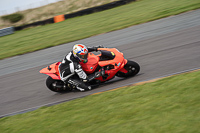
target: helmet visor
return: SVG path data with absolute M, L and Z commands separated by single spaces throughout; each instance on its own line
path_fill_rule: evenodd
M 87 61 L 88 53 L 86 54 L 82 54 L 82 55 L 77 53 L 77 57 L 82 60 L 85 61 Z

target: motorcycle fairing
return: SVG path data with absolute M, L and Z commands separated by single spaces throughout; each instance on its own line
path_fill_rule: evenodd
M 114 48 L 110 49 L 104 48 L 100 48 L 97 50 L 106 50 L 111 52 L 115 54 L 115 58 L 113 60 L 101 61 L 100 60 L 99 64 L 102 68 L 102 66 L 106 66 L 106 65 L 110 64 L 114 65 L 115 68 L 114 69 L 118 71 L 121 71 L 125 73 L 129 72 L 125 69 L 124 70 L 124 66 L 127 62 L 126 58 L 125 60 L 123 54 L 124 53 L 121 53 L 118 49 Z
M 59 80 L 60 80 L 59 68 L 58 70 L 58 68 L 61 62 L 56 62 L 58 63 L 51 64 L 51 65 L 47 67 L 42 69 L 41 71 L 40 69 L 40 73 L 42 73 L 48 75 L 54 79 Z
M 101 67 L 109 65 L 113 65 L 114 67 L 113 69 L 107 70 L 106 69 L 105 74 L 106 74 L 109 76 L 105 79 L 103 79 L 103 77 L 96 78 L 101 81 L 106 81 L 113 78 L 118 71 L 120 71 L 124 73 L 125 73 L 129 72 L 125 69 L 124 70 L 124 66 L 127 62 L 126 58 L 125 60 L 123 55 L 124 54 L 120 52 L 115 48 L 108 49 L 106 48 L 98 48 L 98 50 L 106 50 L 112 52 L 114 55 L 115 53 L 115 58 L 113 60 L 101 61 L 98 62 L 99 66 L 101 66 Z
M 106 81 L 113 78 L 118 71 L 120 71 L 124 73 L 125 73 L 129 72 L 124 68 L 124 66 L 127 62 L 127 60 L 123 58 L 123 53 L 119 52 L 116 48 L 109 48 L 111 49 L 103 48 L 98 48 L 98 50 L 106 50 L 112 52 L 112 54 L 115 54 L 115 58 L 113 60 L 99 61 L 100 59 L 101 54 L 97 55 L 92 54 L 94 53 L 89 53 L 88 56 L 88 62 L 84 63 L 80 62 L 81 65 L 83 70 L 88 74 L 93 74 L 98 66 L 104 67 L 102 66 L 107 66 L 111 65 L 112 67 L 111 69 L 107 70 L 105 70 L 105 75 L 106 73 L 107 77 L 105 80 L 102 76 L 98 78 L 95 79 L 102 81 Z M 57 62 L 57 63 L 52 64 L 49 66 L 45 68 L 44 68 L 39 72 L 45 74 L 46 74 L 53 78 L 53 79 L 60 80 L 61 80 L 59 75 L 59 70 L 58 68 L 61 62 Z
M 91 74 L 96 70 L 97 66 L 98 68 L 99 56 L 92 54 L 94 53 L 89 53 L 88 56 L 88 61 L 86 63 L 80 62 L 80 65 L 82 66 L 83 72 L 84 70 L 87 74 Z

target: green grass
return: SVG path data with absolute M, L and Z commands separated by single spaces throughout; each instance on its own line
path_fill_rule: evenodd
M 63 22 L 38 27 L 24 30 L 23 31 L 19 31 L 14 34 L 2 37 L 0 37 L 0 59 L 38 50 L 45 48 L 50 47 L 69 42 L 89 37 L 95 35 L 123 28 L 142 23 L 154 20 L 168 16 L 195 9 L 200 8 L 200 0 L 141 0 L 140 1 L 134 2 L 129 4 L 105 11 L 96 13 L 67 20 Z
M 155 82 L 137 86 L 133 86 L 119 89 L 114 91 L 106 92 L 96 95 L 91 95 L 84 98 L 78 99 L 50 107 L 44 107 L 34 111 L 23 114 L 7 117 L 0 119 L 0 133 L 51 133 L 94 133 L 169 133 L 199 133 L 200 131 L 200 71 L 184 74 L 176 76 L 165 78 Z

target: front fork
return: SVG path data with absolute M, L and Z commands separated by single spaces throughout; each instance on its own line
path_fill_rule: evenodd
M 128 73 L 128 71 L 123 67 L 127 64 L 128 60 L 126 59 L 124 59 L 123 64 L 124 64 L 122 68 L 122 69 L 119 70 L 119 71 L 124 73 Z

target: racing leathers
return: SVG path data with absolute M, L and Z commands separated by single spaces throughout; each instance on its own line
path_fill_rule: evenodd
M 79 65 L 79 60 L 73 55 L 72 51 L 66 55 L 59 66 L 60 77 L 62 81 L 66 84 L 68 84 L 69 87 L 72 88 L 74 87 L 81 91 L 90 90 L 91 88 L 92 87 L 88 84 L 89 80 L 91 80 L 95 78 L 93 75 L 93 78 L 89 79 L 88 78 L 87 74 L 84 72 L 80 64 Z M 97 51 L 97 49 L 100 47 L 91 47 L 93 48 L 88 48 L 88 52 Z M 77 74 L 80 80 L 71 78 L 71 77 L 76 74 Z M 98 75 L 102 76 L 103 74 L 103 72 L 102 72 Z M 76 81 L 78 80 L 78 82 Z

